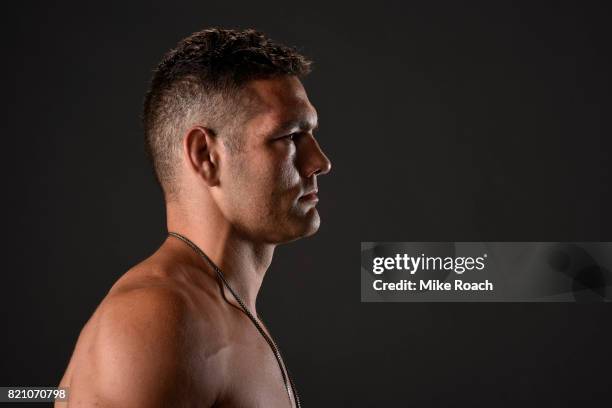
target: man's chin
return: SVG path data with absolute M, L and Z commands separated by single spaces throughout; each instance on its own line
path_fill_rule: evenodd
M 313 207 L 309 212 L 309 214 L 311 213 L 310 219 L 308 221 L 306 230 L 302 237 L 305 237 L 310 236 L 316 233 L 318 230 L 320 226 L 320 217 L 317 210 Z
M 289 230 L 291 231 L 286 238 L 282 243 L 290 242 L 298 239 L 310 236 L 314 234 L 318 231 L 320 224 L 320 217 L 315 207 L 309 209 L 307 213 L 298 217 L 296 217 L 297 219 L 292 220 L 292 226 Z

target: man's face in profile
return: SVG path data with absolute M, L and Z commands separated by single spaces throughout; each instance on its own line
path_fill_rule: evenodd
M 282 76 L 269 79 L 252 80 L 246 86 L 252 97 L 250 104 L 255 104 L 254 112 L 244 125 L 238 151 L 232 151 L 225 146 L 222 150 L 223 158 L 220 165 L 221 206 L 225 216 L 251 240 L 269 243 L 282 243 L 313 234 L 318 230 L 320 221 L 316 206 L 319 198 L 313 192 L 318 191 L 317 175 L 326 173 L 330 170 L 331 164 L 312 135 L 318 120 L 316 111 L 310 103 L 300 80 L 292 76 Z

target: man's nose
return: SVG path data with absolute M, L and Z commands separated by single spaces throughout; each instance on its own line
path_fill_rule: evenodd
M 303 150 L 302 159 L 302 169 L 305 177 L 307 178 L 313 175 L 318 175 L 327 174 L 331 169 L 331 163 L 327 156 L 323 152 L 314 136 L 310 135 L 307 139 Z

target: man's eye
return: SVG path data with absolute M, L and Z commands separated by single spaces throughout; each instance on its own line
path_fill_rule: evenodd
M 290 134 L 285 136 L 280 139 L 290 140 L 293 140 L 299 135 L 296 133 L 292 133 Z

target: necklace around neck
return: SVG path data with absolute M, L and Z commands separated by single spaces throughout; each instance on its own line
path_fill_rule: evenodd
M 273 340 L 263 329 L 262 325 L 258 320 L 251 312 L 241 298 L 228 282 L 220 268 L 194 243 L 186 237 L 176 232 L 168 232 L 168 235 L 172 236 L 184 242 L 191 248 L 208 264 L 212 267 L 223 284 L 233 296 L 246 316 L 248 317 L 269 345 L 277 361 L 282 375 L 284 386 L 287 392 L 291 406 L 294 407 L 291 396 L 292 392 L 297 408 L 301 408 L 300 400 L 295 387 L 288 370 L 282 358 L 279 348 Z

